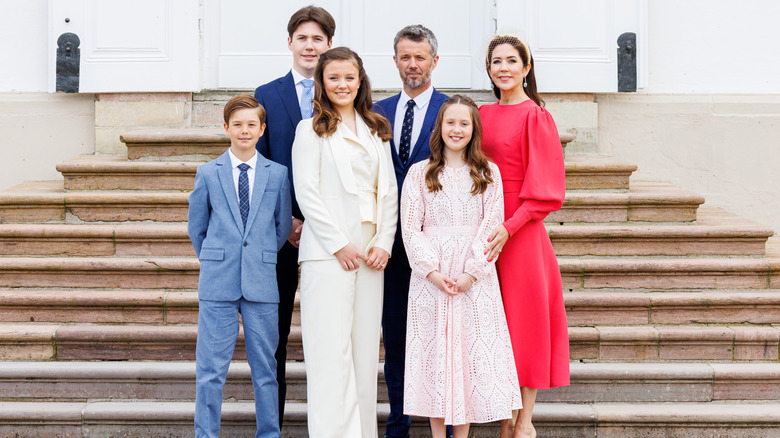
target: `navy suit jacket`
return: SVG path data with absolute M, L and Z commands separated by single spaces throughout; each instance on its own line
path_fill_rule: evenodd
M 261 155 L 270 160 L 285 166 L 288 171 L 288 178 L 291 185 L 292 215 L 300 220 L 304 218 L 298 206 L 293 185 L 291 150 L 297 125 L 302 119 L 300 107 L 291 71 L 288 74 L 258 87 L 255 91 L 254 97 L 266 109 L 266 129 L 263 136 L 259 138 L 256 148 Z
M 230 158 L 227 151 L 216 159 L 197 167 L 193 193 L 189 194 L 188 233 L 201 264 L 198 287 L 198 299 L 213 301 L 234 301 L 243 297 L 248 301 L 272 303 L 280 302 L 276 278 L 277 252 L 287 240 L 291 226 L 289 185 L 285 168 L 258 155 L 249 213 L 245 228 L 241 218 Z
M 399 204 L 402 188 L 406 174 L 413 164 L 426 159 L 430 157 L 430 147 L 429 142 L 430 136 L 435 127 L 435 122 L 441 105 L 447 100 L 448 96 L 434 89 L 425 116 L 421 131 L 413 148 L 409 159 L 405 165 L 401 164 L 393 138 L 390 141 L 391 151 L 398 188 Z M 400 97 L 400 93 L 373 104 L 373 110 L 385 116 L 393 128 L 395 120 L 397 107 Z M 408 263 L 401 234 L 400 217 L 392 252 L 394 263 L 401 263 L 408 268 Z M 392 279 L 386 277 L 386 283 L 393 283 Z

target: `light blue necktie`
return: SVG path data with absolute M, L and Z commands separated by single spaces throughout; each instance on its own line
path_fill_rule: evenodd
M 301 95 L 300 106 L 301 111 L 302 119 L 307 119 L 312 117 L 312 107 L 313 93 L 314 81 L 311 79 L 303 79 L 301 82 L 304 88 Z
M 250 167 L 247 163 L 242 163 L 237 166 L 239 168 L 240 172 L 238 183 L 238 190 L 240 213 L 245 228 L 250 207 L 249 202 L 249 190 L 248 175 L 247 171 Z

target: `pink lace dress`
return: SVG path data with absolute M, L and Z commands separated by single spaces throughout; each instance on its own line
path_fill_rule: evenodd
M 445 424 L 483 423 L 511 417 L 511 410 L 521 408 L 521 399 L 508 330 L 494 261 L 489 264 L 484 253 L 488 238 L 494 228 L 503 222 L 503 193 L 498 167 L 490 163 L 494 181 L 482 195 L 471 195 L 472 182 L 467 165 L 459 169 L 446 167 L 439 177 L 443 189 L 434 193 L 429 192 L 425 184 L 427 160 L 413 165 L 405 179 L 401 201 L 401 223 L 404 242 L 412 270 L 409 292 L 404 393 L 404 414 L 445 419 Z M 453 280 L 465 271 L 478 278 L 469 291 L 452 297 L 439 289 L 425 277 L 436 269 Z

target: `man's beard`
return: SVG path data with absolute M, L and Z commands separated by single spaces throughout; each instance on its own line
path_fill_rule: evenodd
M 417 88 L 421 87 L 429 82 L 431 76 L 431 72 L 430 70 L 426 72 L 420 71 L 420 76 L 415 80 L 410 80 L 408 74 L 404 74 L 404 79 L 403 81 L 405 85 L 411 88 Z

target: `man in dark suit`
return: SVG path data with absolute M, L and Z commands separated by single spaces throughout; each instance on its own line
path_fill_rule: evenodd
M 432 88 L 431 75 L 438 62 L 436 37 L 429 29 L 421 25 L 410 25 L 397 32 L 394 41 L 394 59 L 403 83 L 403 89 L 399 94 L 376 103 L 374 109 L 386 116 L 393 128 L 394 137 L 390 141 L 399 197 L 406 174 L 412 164 L 427 159 L 430 154 L 429 140 L 440 106 L 448 97 Z M 411 270 L 402 239 L 400 226 L 398 226 L 390 260 L 386 268 L 382 327 L 385 352 L 385 377 L 388 389 L 391 412 L 387 420 L 386 437 L 408 437 L 411 423 L 410 418 L 403 414 L 404 371 L 408 293 Z
M 287 167 L 289 180 L 293 184 L 291 150 L 297 125 L 303 119 L 312 117 L 313 77 L 319 56 L 330 48 L 336 25 L 332 16 L 325 9 L 314 6 L 307 6 L 294 13 L 288 23 L 288 47 L 293 55 L 293 67 L 288 74 L 257 88 L 254 95 L 257 101 L 265 107 L 267 113 L 266 130 L 255 146 L 262 156 Z M 286 373 L 287 344 L 294 307 L 295 294 L 298 286 L 298 248 L 304 218 L 297 204 L 294 187 L 292 187 L 292 228 L 288 240 L 278 253 L 277 278 L 279 289 L 279 342 L 275 356 L 277 363 L 277 378 L 279 390 L 279 423 L 280 429 L 283 421 L 286 392 Z

